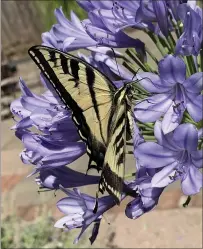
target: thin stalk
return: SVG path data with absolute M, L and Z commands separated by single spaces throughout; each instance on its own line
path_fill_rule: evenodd
M 134 51 L 131 50 L 133 49 L 128 49 L 127 48 L 126 53 L 132 60 L 136 62 L 137 65 L 141 68 L 142 68 L 143 71 L 147 72 L 148 70 L 148 68 L 146 68 L 145 64 L 142 63 L 136 54 L 136 52 Z
M 132 50 L 131 52 L 128 48 L 126 51 L 126 53 L 135 63 L 136 61 L 136 63 L 142 70 L 146 72 L 146 69 L 142 62 L 132 53 Z
M 201 49 L 200 52 L 200 72 L 203 72 L 203 49 Z
M 152 123 L 137 123 L 137 125 L 143 127 L 141 126 L 147 127 L 148 127 L 148 128 L 153 130 L 154 124 Z
M 147 32 L 147 33 L 152 40 L 155 44 L 162 55 L 163 56 L 164 56 L 168 53 L 167 52 L 163 46 L 162 45 L 157 36 L 151 32 Z
M 186 58 L 187 60 L 190 72 L 190 75 L 194 74 L 195 72 L 196 74 L 196 69 L 193 57 L 191 56 L 187 56 Z
M 145 133 L 147 136 L 148 134 L 151 135 L 152 134 L 153 136 L 153 131 L 151 130 L 142 130 L 142 134 L 144 137 Z
M 158 61 L 159 62 L 153 53 L 149 50 L 147 46 L 145 46 L 145 49 L 146 51 L 155 63 L 158 65 Z
M 178 40 L 181 35 L 180 31 L 178 27 L 178 24 L 173 21 L 172 21 L 175 31 L 177 38 Z
M 176 43 L 173 37 L 171 32 L 169 32 L 168 41 L 170 45 L 172 52 L 173 54 L 174 50 L 174 49 L 176 45 Z
M 143 135 L 145 140 L 155 141 L 155 137 L 153 136 L 147 135 Z
M 137 70 L 132 64 L 133 63 L 129 63 L 124 61 L 122 65 L 128 69 L 131 73 L 136 74 Z
M 186 76 L 189 77 L 190 75 L 190 71 L 187 59 L 186 60 L 186 56 L 182 57 L 186 65 Z

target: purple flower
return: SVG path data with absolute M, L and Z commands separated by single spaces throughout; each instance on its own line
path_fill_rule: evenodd
M 103 213 L 110 209 L 116 204 L 114 198 L 111 196 L 105 196 L 98 199 L 98 208 L 96 213 L 93 212 L 95 203 L 95 198 L 85 194 L 80 193 L 79 189 L 74 189 L 73 191 L 64 189 L 63 187 L 60 187 L 62 191 L 64 191 L 68 196 L 68 197 L 61 199 L 57 204 L 58 209 L 66 215 L 66 216 L 62 218 L 55 223 L 55 227 L 62 228 L 66 231 L 71 230 L 75 228 L 81 228 L 81 231 L 77 238 L 74 241 L 74 243 L 77 243 L 82 235 L 92 222 L 96 223 L 92 231 L 93 233 L 90 240 L 92 244 L 96 238 Z
M 135 19 L 136 22 L 141 22 L 150 23 L 155 22 L 157 23 L 157 27 L 155 26 L 152 30 L 152 31 L 156 31 L 156 33 L 160 33 L 158 32 L 160 28 L 161 33 L 166 36 L 168 35 L 169 26 L 168 19 L 168 8 L 165 0 L 160 0 L 152 1 L 154 0 L 149 0 L 147 1 L 140 1 L 140 5 L 137 11 Z M 147 27 L 150 28 L 150 27 L 151 26 Z
M 53 25 L 51 31 L 46 33 L 42 34 L 43 45 L 54 47 L 66 52 L 72 51 L 81 48 L 92 49 L 90 48 L 96 46 L 119 47 L 117 48 L 128 47 L 135 47 L 138 49 L 143 49 L 143 44 L 140 40 L 131 38 L 127 35 L 121 31 L 114 33 L 110 31 L 105 27 L 100 23 L 102 23 L 99 17 L 95 16 L 94 20 L 94 24 L 88 19 L 84 20 L 81 22 L 75 14 L 71 11 L 71 22 L 66 18 L 63 13 L 62 8 L 55 10 L 55 14 L 58 24 Z
M 177 127 L 175 131 L 165 135 L 164 134 L 161 128 L 161 122 L 157 121 L 155 125 L 154 133 L 158 143 L 152 142 L 146 142 L 139 145 L 135 150 L 135 154 L 139 163 L 142 167 L 146 167 L 151 169 L 155 169 L 160 168 L 161 170 L 153 176 L 152 181 L 152 187 L 156 187 L 161 188 L 166 186 L 176 180 L 181 179 L 182 190 L 185 195 L 192 195 L 198 193 L 202 187 L 202 174 L 199 170 L 203 165 L 203 157 L 202 150 L 197 150 L 198 140 L 198 132 L 195 126 L 191 124 L 182 124 Z
M 100 177 L 98 176 L 86 175 L 65 166 L 61 166 L 63 167 L 51 168 L 51 167 L 47 169 L 43 170 L 41 170 L 39 174 L 40 175 L 35 178 L 36 183 L 41 187 L 39 188 L 57 189 L 59 188 L 59 184 L 65 188 L 70 188 L 77 187 L 94 184 L 98 184 L 99 182 Z
M 153 176 L 157 170 L 144 168 L 145 167 L 141 167 L 137 172 L 135 181 L 128 185 L 133 190 L 137 189 L 139 196 L 137 197 L 129 203 L 126 207 L 125 213 L 128 218 L 132 219 L 136 219 L 145 213 L 151 211 L 158 203 L 159 198 L 164 189 L 165 188 L 160 188 L 152 187 L 152 185 L 151 181 Z M 138 163 L 135 164 L 138 165 Z
M 181 4 L 178 8 L 179 17 L 183 23 L 184 27 L 183 34 L 182 34 L 177 42 L 176 46 L 175 51 L 176 54 L 185 55 L 193 55 L 197 56 L 199 54 L 202 42 L 203 37 L 202 34 L 202 10 L 201 8 L 197 6 L 193 9 L 187 4 Z
M 199 122 L 202 118 L 202 98 L 201 91 L 203 87 L 203 83 L 202 79 L 203 73 L 196 73 L 192 75 L 186 79 L 186 68 L 185 64 L 181 58 L 175 57 L 171 55 L 168 55 L 160 61 L 158 66 L 159 72 L 159 76 L 155 74 L 151 73 L 140 73 L 137 79 L 146 78 L 140 81 L 141 86 L 153 94 L 152 96 L 147 98 L 136 105 L 134 111 L 136 118 L 142 122 L 153 122 L 157 120 L 162 116 L 163 116 L 162 128 L 164 133 L 168 133 L 174 130 L 180 123 L 182 119 L 185 110 L 187 110 L 192 118 L 195 122 Z
M 25 148 L 21 154 L 22 161 L 27 164 L 34 164 L 36 167 L 34 173 L 42 169 L 49 167 L 57 167 L 67 165 L 75 160 L 85 153 L 85 144 L 81 141 L 76 128 L 71 118 L 70 110 L 65 109 L 58 98 L 48 90 L 45 94 L 39 95 L 33 94 L 27 87 L 24 81 L 21 78 L 19 83 L 23 94 L 21 98 L 14 101 L 10 106 L 12 113 L 20 118 L 12 128 L 15 132 L 16 136 L 23 142 Z M 30 130 L 28 130 L 33 127 L 38 128 L 38 133 L 35 133 Z M 44 81 L 42 77 L 43 84 L 48 86 L 48 82 Z
M 164 189 L 165 188 L 160 188 L 152 187 L 151 181 L 153 176 L 156 175 L 154 174 L 160 170 L 158 169 L 151 169 L 143 167 L 140 167 L 139 161 L 137 160 L 136 149 L 139 145 L 144 143 L 145 142 L 137 126 L 135 120 L 134 123 L 134 134 L 133 138 L 134 154 L 136 162 L 136 178 L 134 181 L 130 182 L 127 184 L 129 189 L 136 191 L 138 195 L 135 199 L 128 204 L 126 208 L 125 213 L 128 218 L 135 219 L 139 217 L 145 213 L 148 212 L 154 208 L 158 203 L 159 198 Z

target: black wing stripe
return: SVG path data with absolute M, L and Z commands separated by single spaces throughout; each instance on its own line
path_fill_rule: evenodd
M 62 69 L 64 73 L 65 74 L 69 74 L 70 73 L 68 67 L 67 59 L 61 54 L 60 55 Z
M 70 63 L 71 71 L 72 76 L 77 80 L 79 80 L 79 75 L 78 74 L 79 68 L 78 63 L 79 65 L 79 62 L 73 59 L 70 59 Z
M 124 146 L 125 144 L 124 145 L 124 141 L 122 138 L 119 143 L 116 144 L 117 148 L 116 146 L 116 156 Z
M 101 121 L 101 120 L 98 107 L 99 106 L 96 99 L 96 94 L 94 90 L 95 76 L 95 75 L 94 71 L 90 68 L 87 68 L 86 66 L 86 78 L 92 101 L 92 103 L 93 103 L 97 118 L 99 122 L 99 125 L 100 131 L 103 141 L 105 141 L 102 130 Z

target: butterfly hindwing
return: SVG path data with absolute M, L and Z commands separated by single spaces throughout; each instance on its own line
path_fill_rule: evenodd
M 114 113 L 114 118 L 112 122 L 110 134 L 110 138 L 106 152 L 104 160 L 104 164 L 101 177 L 100 184 L 99 189 L 100 187 L 101 192 L 106 189 L 109 192 L 115 196 L 117 203 L 119 203 L 121 199 L 121 196 L 123 188 L 123 181 L 125 170 L 125 164 L 126 144 L 126 140 L 127 126 L 130 121 L 131 117 L 131 113 L 129 111 L 127 107 L 126 98 L 126 89 L 124 88 L 117 92 L 115 99 L 116 101 L 115 106 L 117 106 Z
M 82 139 L 87 145 L 87 152 L 90 157 L 89 168 L 92 166 L 99 170 L 103 167 L 103 162 L 109 137 L 109 124 L 112 116 L 113 102 L 113 97 L 116 90 L 115 86 L 111 83 L 109 79 L 92 66 L 80 59 L 69 54 L 64 53 L 53 48 L 42 46 L 36 46 L 29 49 L 29 54 L 34 61 L 41 70 L 43 74 L 52 85 L 65 105 L 72 110 L 72 118 L 78 128 L 79 133 Z

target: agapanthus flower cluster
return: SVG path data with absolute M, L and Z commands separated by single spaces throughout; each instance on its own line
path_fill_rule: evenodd
M 107 1 L 77 0 L 79 6 L 87 12 L 88 19 L 80 20 L 72 10 L 69 21 L 65 16 L 61 7 L 54 11 L 58 23 L 53 25 L 50 31 L 42 34 L 42 44 L 66 52 L 74 51 L 82 48 L 88 51 L 90 55 L 85 55 L 78 50 L 78 57 L 92 65 L 109 77 L 118 88 L 126 82 L 136 82 L 137 93 L 134 97 L 134 128 L 132 148 L 135 158 L 135 172 L 129 181 L 126 175 L 125 182 L 126 186 L 137 194 L 126 207 L 125 213 L 128 218 L 135 219 L 148 212 L 157 205 L 161 194 L 167 186 L 179 180 L 184 195 L 189 196 L 194 195 L 202 189 L 202 174 L 200 170 L 203 165 L 203 139 L 202 135 L 203 127 L 202 122 L 203 102 L 202 9 L 196 5 L 196 1 L 169 0 L 125 1 L 127 0 Z M 22 161 L 26 164 L 33 164 L 34 168 L 30 175 L 36 174 L 36 183 L 42 188 L 53 190 L 59 189 L 68 195 L 57 203 L 58 209 L 66 215 L 56 223 L 54 227 L 63 228 L 67 231 L 77 228 L 81 228 L 81 232 L 75 240 L 76 244 L 88 226 L 94 223 L 90 240 L 92 244 L 96 238 L 103 214 L 112 207 L 116 205 L 114 199 L 111 195 L 103 196 L 98 199 L 98 208 L 96 213 L 93 212 L 95 201 L 95 197 L 80 192 L 79 187 L 92 184 L 98 184 L 100 177 L 96 175 L 90 175 L 79 172 L 68 166 L 86 152 L 86 145 L 81 140 L 77 130 L 71 118 L 71 110 L 67 110 L 47 80 L 41 75 L 41 80 L 46 90 L 44 94 L 36 95 L 29 90 L 22 78 L 18 81 L 23 95 L 11 104 L 11 111 L 15 116 L 16 123 L 12 128 L 18 138 L 22 141 L 24 148 L 20 155 Z M 157 47 L 162 58 L 158 58 L 143 40 L 136 38 L 136 30 L 140 30 L 149 36 Z M 125 30 L 129 27 L 135 31 L 133 37 Z M 122 53 L 114 48 L 125 48 L 127 53 Z M 149 62 L 149 58 L 155 62 L 156 69 Z M 122 200 L 128 195 L 125 191 L 122 194 Z M 87 168 L 87 165 L 81 165 L 81 169 Z

